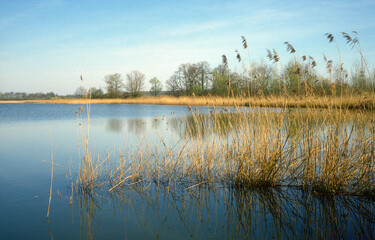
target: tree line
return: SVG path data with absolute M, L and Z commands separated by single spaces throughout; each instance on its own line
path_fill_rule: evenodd
M 197 96 L 201 95 L 232 96 L 247 96 L 290 95 L 332 95 L 357 93 L 375 91 L 373 80 L 375 76 L 374 72 L 370 75 L 366 75 L 362 64 L 354 64 L 351 73 L 342 68 L 342 64 L 328 66 L 327 70 L 329 77 L 325 77 L 318 73 L 316 69 L 316 61 L 311 57 L 302 56 L 301 60 L 291 60 L 284 66 L 278 65 L 276 60 L 269 63 L 264 62 L 266 61 L 252 63 L 251 66 L 244 66 L 241 73 L 231 71 L 224 59 L 223 63 L 212 69 L 207 62 L 200 62 L 193 64 L 181 64 L 173 74 L 166 82 L 166 89 L 169 95 L 179 96 L 186 95 L 193 95 Z
M 366 92 L 370 92 L 375 90 L 372 80 L 375 76 L 374 71 L 371 76 L 365 72 L 363 64 L 359 63 L 354 64 L 350 74 L 338 64 L 333 66 L 331 60 L 327 60 L 327 72 L 329 77 L 320 76 L 315 68 L 317 62 L 312 58 L 303 56 L 300 61 L 291 60 L 284 66 L 277 65 L 277 61 L 272 60 L 271 64 L 264 62 L 252 63 L 251 67 L 244 68 L 242 73 L 234 72 L 230 70 L 225 62 L 212 69 L 207 61 L 181 64 L 173 74 L 166 81 L 164 94 L 175 96 L 200 96 L 205 95 L 228 96 L 253 96 L 286 95 L 337 95 Z M 144 92 L 144 87 L 146 79 L 145 74 L 138 71 L 133 71 L 125 75 L 125 82 L 120 73 L 108 74 L 104 78 L 106 92 L 99 88 L 92 87 L 87 89 L 82 86 L 77 88 L 73 95 L 64 96 L 70 98 L 75 97 L 82 98 L 86 96 L 93 98 L 117 98 L 140 97 Z M 44 93 L 0 92 L 0 100 L 19 100 L 50 99 L 61 97 L 52 92 Z M 154 77 L 149 80 L 151 87 L 148 94 L 154 96 L 161 95 L 163 88 L 161 81 Z M 278 57 L 271 53 L 273 59 Z
M 0 92 L 0 99 L 3 100 L 26 100 L 45 99 L 52 99 L 57 97 L 58 95 L 52 92 L 44 93 L 35 93 L 17 92 Z
M 92 98 L 118 98 L 137 97 L 141 96 L 144 89 L 146 79 L 145 74 L 135 70 L 126 74 L 126 81 L 122 78 L 121 74 L 117 73 L 105 75 L 104 79 L 106 92 L 105 94 L 102 89 L 98 89 L 94 87 L 87 90 L 82 86 L 77 88 L 74 95 L 77 97 L 82 97 L 89 96 Z M 156 96 L 160 94 L 162 90 L 162 83 L 158 78 L 154 77 L 148 81 L 151 83 L 150 93 L 154 96 Z
M 343 63 L 341 62 L 334 65 L 332 60 L 328 60 L 324 55 L 324 62 L 327 73 L 325 77 L 316 70 L 317 63 L 313 57 L 309 56 L 298 57 L 293 54 L 293 59 L 289 60 L 286 65 L 281 65 L 279 61 L 280 57 L 276 51 L 267 50 L 267 57 L 269 61 L 252 62 L 250 66 L 243 65 L 241 72 L 231 71 L 228 66 L 228 61 L 225 55 L 223 55 L 223 63 L 212 69 L 208 62 L 202 61 L 195 63 L 185 63 L 180 65 L 177 69 L 166 81 L 164 94 L 176 96 L 201 96 L 205 95 L 226 96 L 240 96 L 249 97 L 290 95 L 297 96 L 322 95 L 340 95 L 375 91 L 374 84 L 375 72 L 366 71 L 363 61 L 354 64 L 351 72 L 343 68 Z M 106 75 L 104 79 L 107 92 L 104 94 L 102 90 L 94 88 L 90 89 L 92 98 L 100 97 L 115 98 L 137 97 L 142 95 L 145 79 L 145 75 L 137 70 L 126 74 L 126 79 L 125 83 L 119 73 Z M 151 83 L 150 95 L 156 96 L 160 94 L 162 90 L 162 85 L 159 79 L 155 77 L 148 81 Z M 287 48 L 290 53 L 295 54 L 295 49 L 286 41 Z M 238 62 L 243 62 L 240 54 L 236 50 Z

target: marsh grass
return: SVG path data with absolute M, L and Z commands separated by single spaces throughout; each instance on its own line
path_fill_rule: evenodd
M 249 98 L 241 96 L 237 97 L 217 97 L 213 96 L 199 97 L 191 97 L 187 96 L 181 97 L 164 96 L 156 97 L 144 97 L 129 99 L 65 99 L 37 100 L 13 101 L 19 103 L 30 102 L 30 103 L 37 102 L 56 104 L 79 104 L 83 105 L 92 104 L 143 104 L 166 105 L 206 106 L 235 106 L 261 107 L 284 108 L 333 108 L 356 109 L 374 109 L 375 103 L 375 95 L 372 93 L 364 93 L 360 94 L 340 97 L 324 96 L 309 96 L 305 97 L 293 96 L 263 96 Z M 12 101 L 2 101 L 5 102 L 10 103 Z
M 200 114 L 192 109 L 192 115 L 181 120 L 173 118 L 162 120 L 158 119 L 153 121 L 168 121 L 169 126 L 179 133 L 167 139 L 162 134 L 149 132 L 154 130 L 150 127 L 140 138 L 138 144 L 130 149 L 120 149 L 118 158 L 109 154 L 104 158 L 98 156 L 94 161 L 89 150 L 88 135 L 84 130 L 82 116 L 77 119 L 82 138 L 83 155 L 80 159 L 78 178 L 79 188 L 84 192 L 92 192 L 96 188 L 105 186 L 110 193 L 125 187 L 142 184 L 144 190 L 148 189 L 152 184 L 172 190 L 182 188 L 189 190 L 206 186 L 218 186 L 241 189 L 294 187 L 317 195 L 351 195 L 374 198 L 375 194 L 375 128 L 373 111 L 351 111 L 347 109 L 330 107 L 326 109 L 314 108 L 292 110 L 285 108 L 273 110 L 253 107 L 249 108 L 236 106 L 223 108 L 211 107 L 210 114 Z M 157 134 L 157 142 L 150 140 L 148 134 Z

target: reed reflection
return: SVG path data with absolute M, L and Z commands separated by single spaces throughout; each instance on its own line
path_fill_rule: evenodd
M 110 204 L 106 204 L 106 199 L 101 204 L 93 198 L 81 195 L 79 202 L 82 227 L 85 232 L 81 238 L 88 239 L 93 239 L 93 229 L 97 228 L 100 223 L 99 218 L 114 217 L 101 214 L 100 208 L 108 207 L 113 208 L 113 214 L 122 214 L 123 222 L 116 223 L 115 229 L 124 233 L 126 237 L 133 236 L 133 230 L 125 223 L 130 222 L 128 218 L 135 215 L 142 233 L 149 237 L 159 239 L 175 239 L 175 237 L 190 239 L 236 239 L 281 238 L 314 239 L 318 238 L 331 239 L 375 239 L 375 204 L 372 200 L 347 196 L 327 197 L 306 194 L 301 190 L 266 188 L 249 191 L 237 188 L 228 189 L 210 185 L 203 185 L 188 189 L 179 187 L 150 185 L 146 183 L 141 183 L 135 185 L 118 188 L 107 197 Z

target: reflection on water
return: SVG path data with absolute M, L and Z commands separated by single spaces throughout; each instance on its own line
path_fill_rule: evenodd
M 234 132 L 243 131 L 243 128 L 239 128 L 239 124 L 246 123 L 246 130 L 253 131 L 261 128 L 265 126 L 272 126 L 275 128 L 282 127 L 285 134 L 292 138 L 297 138 L 299 133 L 300 134 L 307 130 L 312 132 L 320 131 L 324 131 L 330 127 L 346 128 L 347 129 L 354 127 L 356 132 L 370 131 L 374 124 L 372 121 L 373 115 L 364 113 L 358 118 L 357 113 L 346 113 L 345 121 L 337 121 L 334 116 L 331 118 L 327 118 L 328 113 L 318 109 L 313 117 L 308 113 L 304 114 L 300 112 L 297 114 L 288 112 L 284 113 L 277 113 L 271 112 L 267 115 L 250 112 L 246 114 L 240 113 L 199 114 L 195 114 L 183 117 L 172 117 L 168 118 L 168 124 L 174 132 L 185 138 L 195 138 L 214 134 L 223 136 Z M 282 121 L 282 126 L 278 125 Z
M 310 195 L 303 191 L 292 188 L 257 188 L 257 190 L 243 190 L 218 184 L 163 186 L 147 181 L 122 186 L 109 193 L 106 186 L 100 186 L 91 194 L 82 194 L 74 188 L 74 196 L 70 202 L 72 180 L 66 181 L 66 169 L 71 165 L 78 165 L 76 139 L 77 128 L 74 113 L 78 106 L 52 105 L 6 105 L 6 110 L 0 113 L 9 115 L 0 118 L 0 131 L 2 135 L 0 142 L 0 194 L 0 239 L 23 239 L 27 238 L 42 239 L 191 239 L 247 239 L 251 238 L 342 239 L 375 239 L 375 203 L 373 199 L 351 196 L 324 197 L 317 195 Z M 284 126 L 282 134 L 296 140 L 307 131 L 320 131 L 324 136 L 324 128 L 335 125 L 344 129 L 350 129 L 354 126 L 353 135 L 360 135 L 371 130 L 373 116 L 357 118 L 355 113 L 346 115 L 345 121 L 338 121 L 334 118 L 327 118 L 325 111 L 317 111 L 314 117 L 304 119 L 305 115 L 279 111 L 276 115 L 271 111 L 266 115 L 258 115 L 254 112 L 241 115 L 242 120 L 250 124 L 245 128 L 237 129 L 238 120 L 235 113 L 219 112 L 213 115 L 208 111 L 185 115 L 187 107 L 167 106 L 98 105 L 92 107 L 92 125 L 90 125 L 90 143 L 94 144 L 97 152 L 121 143 L 123 134 L 128 137 L 126 144 L 136 144 L 140 135 L 156 139 L 156 135 L 163 137 L 167 144 L 169 139 L 172 146 L 181 139 L 193 142 L 207 136 L 222 137 L 239 135 L 246 130 L 254 132 L 253 136 L 264 130 L 265 126 Z M 56 164 L 50 218 L 46 220 L 45 215 L 48 204 L 50 165 L 42 160 L 48 160 L 50 156 L 50 132 L 52 132 L 55 161 L 65 167 Z M 159 142 L 156 148 L 165 146 Z
M 124 131 L 131 134 L 139 135 L 143 133 L 154 134 L 154 132 L 148 130 L 163 131 L 169 129 L 181 137 L 186 138 L 194 138 L 213 134 L 226 135 L 234 131 L 238 131 L 236 124 L 238 124 L 238 115 L 244 114 L 230 113 L 202 114 L 196 113 L 192 115 L 182 116 L 169 116 L 141 118 L 109 118 L 104 120 L 107 126 L 106 130 L 110 132 L 121 133 Z M 316 116 L 303 119 L 303 115 L 290 113 L 288 112 L 283 114 L 271 112 L 266 116 L 262 114 L 257 114 L 257 112 L 252 112 L 247 115 L 253 125 L 249 128 L 256 128 L 261 125 L 277 125 L 281 120 L 290 137 L 296 137 L 297 134 L 301 133 L 303 129 L 308 129 L 314 131 L 325 128 L 331 125 L 344 125 L 350 126 L 355 125 L 357 130 L 368 129 L 371 124 L 370 120 L 371 116 L 370 114 L 367 119 L 357 119 L 355 114 L 349 114 L 344 122 L 335 123 L 335 119 L 327 119 L 325 113 L 318 109 Z M 267 122 L 263 119 L 267 117 Z
M 128 188 L 122 188 L 118 189 L 99 204 L 97 200 L 86 195 L 79 195 L 77 206 L 80 210 L 80 217 L 83 224 L 81 228 L 84 232 L 84 239 L 91 239 L 101 237 L 94 234 L 96 228 L 100 228 L 101 208 L 108 208 L 113 210 L 111 215 L 121 215 L 121 221 L 112 227 L 123 234 L 120 238 L 131 238 L 134 233 L 132 227 L 134 223 L 130 218 L 136 217 L 137 221 L 143 232 L 143 237 L 157 239 L 247 239 L 271 238 L 314 239 L 375 239 L 375 203 L 371 200 L 345 196 L 335 197 L 323 197 L 308 195 L 299 190 L 287 189 L 260 189 L 252 191 L 246 191 L 231 189 L 199 187 L 188 190 L 181 189 L 159 188 L 147 187 L 139 185 Z M 107 212 L 105 218 L 110 217 Z
M 108 119 L 107 122 L 107 130 L 113 132 L 121 132 L 124 126 L 124 120 L 120 119 Z
M 149 127 L 150 124 L 152 129 L 157 131 L 162 129 L 164 118 L 163 119 L 153 118 L 155 119 L 133 118 L 130 118 L 126 119 L 108 119 L 106 120 L 107 130 L 111 132 L 122 133 L 124 129 L 127 133 L 138 135 L 142 135 L 140 134 L 146 133 Z
M 138 135 L 146 132 L 146 126 L 147 120 L 139 118 L 129 118 L 127 119 L 109 119 L 106 121 L 107 129 L 108 131 L 120 133 L 125 129 L 127 133 Z

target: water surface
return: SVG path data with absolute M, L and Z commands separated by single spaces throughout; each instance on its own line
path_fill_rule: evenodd
M 0 239 L 103 239 L 236 239 L 259 238 L 341 238 L 346 239 L 375 237 L 374 204 L 372 200 L 354 197 L 326 197 L 312 196 L 295 189 L 282 189 L 243 191 L 234 189 L 229 189 L 219 185 L 215 187 L 203 186 L 186 190 L 182 186 L 172 191 L 161 186 L 129 186 L 110 193 L 104 188 L 92 196 L 76 193 L 70 203 L 71 192 L 69 170 L 78 170 L 79 123 L 76 113 L 80 116 L 79 105 L 27 104 L 0 104 L 0 194 Z M 194 134 L 183 132 L 184 126 L 192 114 L 186 106 L 126 105 L 91 105 L 90 110 L 90 148 L 95 156 L 104 156 L 109 152 L 114 156 L 118 155 L 119 149 L 125 146 L 131 149 L 146 135 L 151 143 L 161 135 L 167 140 L 173 141 L 180 138 L 194 138 Z M 51 165 L 51 146 L 55 164 L 50 219 L 46 218 L 49 194 Z M 210 110 L 206 107 L 198 107 L 197 111 L 208 116 Z M 87 109 L 84 105 L 84 122 Z

